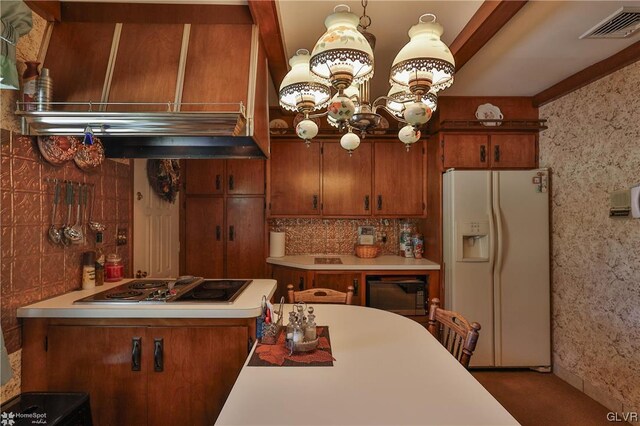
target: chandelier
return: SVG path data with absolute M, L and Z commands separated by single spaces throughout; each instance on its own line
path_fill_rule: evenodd
M 444 30 L 433 14 L 424 14 L 408 32 L 410 40 L 395 57 L 390 72 L 389 81 L 391 88 L 387 94 L 370 101 L 370 80 L 374 73 L 374 58 L 375 36 L 367 31 L 372 19 L 366 14 L 367 0 L 362 0 L 363 14 L 361 18 L 350 12 L 348 5 L 338 5 L 325 20 L 326 31 L 317 41 L 311 53 L 305 49 L 300 49 L 289 61 L 291 69 L 283 79 L 279 92 L 279 100 L 282 108 L 300 113 L 305 117 L 296 126 L 296 133 L 308 145 L 318 133 L 318 125 L 311 119 L 326 116 L 328 123 L 345 133 L 340 140 L 341 146 L 350 153 L 360 145 L 360 138 L 379 125 L 382 117 L 377 111 L 383 109 L 389 112 L 393 118 L 405 124 L 397 135 L 407 148 L 420 139 L 420 127 L 428 122 L 437 107 L 438 92 L 452 85 L 455 68 L 454 58 L 448 47 L 439 39 Z M 326 111 L 314 113 L 326 107 Z

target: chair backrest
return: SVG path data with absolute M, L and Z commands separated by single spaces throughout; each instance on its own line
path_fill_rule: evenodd
M 351 305 L 354 291 L 354 286 L 349 286 L 346 293 L 331 289 L 323 288 L 318 288 L 300 291 L 294 291 L 294 286 L 290 283 L 287 287 L 288 291 L 288 297 L 289 303 L 303 302 L 312 303 L 330 303 Z
M 440 302 L 438 298 L 433 298 L 431 304 L 429 314 L 429 323 L 428 328 L 430 333 L 440 341 L 445 347 L 466 369 L 475 349 L 481 328 L 480 324 L 476 322 L 470 323 L 462 316 L 456 312 L 446 310 L 439 307 Z

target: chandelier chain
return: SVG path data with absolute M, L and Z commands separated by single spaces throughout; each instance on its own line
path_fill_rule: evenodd
M 371 17 L 366 14 L 366 9 L 368 4 L 368 0 L 361 0 L 361 4 L 363 8 L 363 12 L 362 15 L 359 20 L 358 29 L 361 31 L 366 31 L 366 29 L 370 26 L 372 22 Z

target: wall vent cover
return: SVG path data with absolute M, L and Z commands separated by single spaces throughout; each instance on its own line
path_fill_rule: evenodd
M 630 36 L 635 32 L 640 29 L 640 7 L 622 7 L 579 37 L 580 39 L 587 38 L 626 38 Z

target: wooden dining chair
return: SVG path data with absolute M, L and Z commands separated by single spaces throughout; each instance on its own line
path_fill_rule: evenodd
M 428 329 L 431 334 L 438 339 L 449 352 L 467 369 L 477 343 L 479 336 L 480 324 L 476 322 L 470 323 L 462 316 L 456 312 L 446 310 L 439 307 L 440 303 L 439 299 L 433 298 L 430 307 Z
M 312 303 L 327 303 L 351 305 L 354 292 L 354 286 L 349 286 L 346 293 L 331 289 L 325 288 L 317 288 L 300 291 L 294 291 L 294 286 L 290 283 L 287 287 L 288 291 L 288 299 L 289 303 L 303 302 Z

